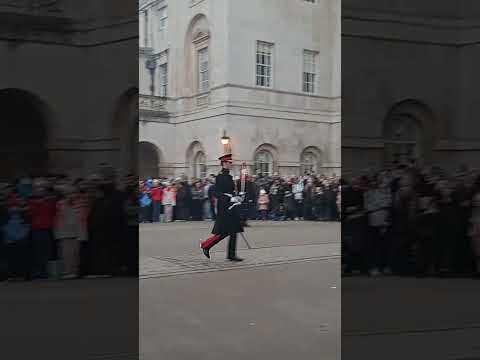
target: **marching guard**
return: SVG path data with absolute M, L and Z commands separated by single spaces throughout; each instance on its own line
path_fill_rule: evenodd
M 241 221 L 239 207 L 242 203 L 243 199 L 235 193 L 235 182 L 230 174 L 230 170 L 232 163 L 232 154 L 225 154 L 218 159 L 221 161 L 222 168 L 221 173 L 216 177 L 215 190 L 215 195 L 217 199 L 217 217 L 210 237 L 201 243 L 201 247 L 205 256 L 210 259 L 209 250 L 226 237 L 229 237 L 227 259 L 231 261 L 238 262 L 244 260 L 236 256 L 236 246 L 237 234 L 244 231 Z

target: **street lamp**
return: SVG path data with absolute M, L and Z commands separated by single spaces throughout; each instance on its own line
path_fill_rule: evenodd
M 146 67 L 149 71 L 151 76 L 151 84 L 150 88 L 151 94 L 151 106 L 153 107 L 154 96 L 155 88 L 154 76 L 157 65 L 157 62 L 155 58 L 151 58 L 146 61 Z
M 230 152 L 230 137 L 228 137 L 225 130 L 224 129 L 224 133 L 221 139 L 221 143 L 223 144 L 224 148 L 224 153 Z
M 226 134 L 226 131 L 224 131 L 224 134 L 221 139 L 222 144 L 226 146 L 227 145 L 230 143 L 230 136 L 229 138 Z

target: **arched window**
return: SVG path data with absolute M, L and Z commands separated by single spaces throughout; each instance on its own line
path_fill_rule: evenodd
M 318 161 L 317 157 L 313 152 L 307 151 L 302 154 L 301 163 L 301 174 L 307 173 L 312 174 L 312 173 L 316 173 L 318 169 L 317 168 Z
M 206 158 L 205 154 L 201 151 L 199 151 L 195 156 L 194 160 L 193 169 L 193 177 L 198 178 L 202 179 L 206 177 L 207 173 Z
M 438 132 L 433 130 L 435 128 L 442 129 L 446 129 L 445 124 L 440 118 L 436 118 L 432 111 L 426 104 L 414 99 L 406 99 L 394 105 L 388 113 L 384 122 L 384 127 L 383 132 L 385 148 L 385 160 L 386 164 L 399 163 L 408 163 L 413 160 L 421 164 L 427 163 L 431 161 L 433 156 L 433 149 L 438 139 Z
M 418 160 L 420 156 L 420 144 L 421 130 L 416 119 L 411 116 L 402 114 L 402 115 L 389 118 L 386 128 L 386 140 L 385 138 L 386 159 L 388 163 L 404 163 L 414 159 Z
M 300 159 L 300 175 L 307 173 L 311 174 L 314 173 L 318 173 L 320 169 L 319 169 L 321 154 L 320 150 L 317 147 L 312 146 L 305 148 L 301 154 Z
M 206 16 L 202 14 L 197 14 L 191 21 L 187 33 L 185 48 L 186 53 L 185 60 L 185 69 L 186 73 L 185 82 L 185 89 L 191 94 L 205 93 L 209 91 L 212 84 L 211 73 L 211 69 L 210 34 L 210 27 Z M 205 105 L 201 101 L 206 99 L 200 99 L 199 105 Z
M 273 175 L 274 163 L 273 156 L 271 152 L 263 149 L 263 150 L 258 151 L 255 156 L 255 173 L 264 175 L 269 176 Z

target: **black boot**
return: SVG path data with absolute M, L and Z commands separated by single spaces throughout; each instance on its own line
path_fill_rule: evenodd
M 202 248 L 204 254 L 209 260 L 210 258 L 209 249 L 205 248 Z
M 235 262 L 239 262 L 243 261 L 243 259 L 236 256 L 232 257 L 228 257 L 227 259 L 230 261 Z
M 230 235 L 228 247 L 228 252 L 227 259 L 234 262 L 239 262 L 243 260 L 243 259 L 238 258 L 236 255 L 236 246 L 237 234 L 235 233 L 231 234 Z

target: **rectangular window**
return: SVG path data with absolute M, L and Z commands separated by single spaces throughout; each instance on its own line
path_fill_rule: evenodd
M 272 81 L 273 65 L 272 60 L 273 48 L 273 44 L 262 42 L 257 42 L 256 63 L 256 85 L 264 87 L 272 87 Z
M 166 29 L 167 25 L 168 14 L 167 11 L 167 6 L 166 6 L 159 9 L 159 31 L 162 31 Z
M 303 92 L 310 93 L 316 93 L 316 63 L 317 53 L 313 51 L 305 50 L 304 53 L 303 79 Z
M 303 0 L 306 2 L 312 3 L 316 3 L 316 0 Z
M 209 65 L 208 52 L 208 48 L 203 48 L 198 51 L 198 78 L 199 92 L 205 92 L 209 90 Z
M 144 31 L 145 36 L 144 37 L 144 46 L 147 47 L 148 47 L 149 43 L 149 15 L 148 10 L 145 10 L 144 14 L 145 18 L 144 25 L 145 26 Z
M 168 65 L 166 62 L 165 64 L 161 64 L 159 67 L 159 76 L 160 80 L 159 82 L 160 94 L 158 94 L 162 97 L 167 97 L 168 93 Z

